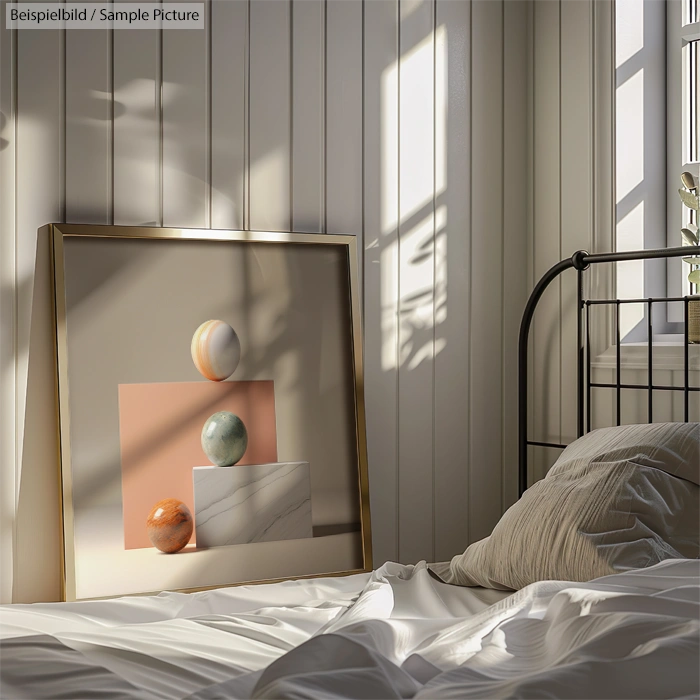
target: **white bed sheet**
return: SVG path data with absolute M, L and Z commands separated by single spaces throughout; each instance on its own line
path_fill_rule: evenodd
M 500 591 L 448 586 L 431 577 L 424 562 L 414 567 L 388 563 L 372 574 L 216 590 L 189 595 L 175 593 L 92 602 L 5 606 L 0 609 L 1 698 L 18 698 L 187 698 L 194 700 L 245 698 L 380 698 L 398 697 L 461 698 L 510 697 L 695 697 L 699 695 L 700 563 L 695 560 L 672 560 L 644 570 L 611 576 L 590 583 L 540 582 L 511 595 Z
M 440 589 L 452 616 L 464 617 L 477 613 L 508 594 L 482 589 L 460 589 L 433 581 L 422 563 L 414 573 L 413 567 L 386 565 L 387 577 L 378 573 L 228 588 L 189 594 L 163 592 L 159 595 L 73 603 L 0 606 L 0 661 L 2 665 L 0 698 L 89 697 L 96 689 L 106 697 L 183 698 L 209 685 L 260 670 L 332 623 L 356 618 L 374 609 L 381 615 L 410 615 L 412 610 L 426 617 L 445 616 L 440 597 L 433 593 L 433 584 Z M 398 583 L 402 576 L 411 581 L 409 588 Z M 423 598 L 418 608 L 413 602 L 416 598 Z M 398 595 L 387 580 L 394 580 Z

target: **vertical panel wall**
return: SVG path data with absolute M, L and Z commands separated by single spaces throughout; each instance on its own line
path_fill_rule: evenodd
M 17 298 L 15 213 L 16 207 L 16 64 L 17 32 L 1 31 L 0 36 L 0 291 L 0 385 L 3 389 L 0 393 L 0 513 L 2 517 L 0 529 L 0 601 L 7 602 L 12 599 L 14 516 L 16 507 L 17 428 L 16 421 L 17 379 L 17 349 L 16 302 Z
M 520 319 L 526 302 L 523 290 L 528 288 L 528 229 L 532 179 L 529 175 L 531 166 L 528 149 L 531 120 L 529 104 L 532 93 L 532 74 L 529 68 L 530 4 L 519 0 L 506 0 L 504 4 L 504 74 L 503 89 L 504 139 L 503 143 L 504 177 L 503 191 L 508 193 L 503 202 L 503 313 L 502 320 L 503 354 L 502 393 L 502 473 L 503 509 L 507 508 L 518 499 L 517 473 L 513 467 L 517 462 L 517 402 L 512 389 L 517 385 L 517 351 Z
M 435 65 L 435 216 L 434 341 L 435 345 L 434 392 L 434 521 L 435 560 L 444 560 L 454 555 L 469 538 L 469 469 L 465 469 L 469 453 L 469 386 L 471 295 L 471 222 L 472 184 L 471 153 L 472 110 L 471 41 L 471 8 L 469 3 L 438 2 L 436 10 Z
M 471 343 L 470 362 L 470 474 L 469 523 L 471 539 L 477 540 L 489 535 L 498 518 L 502 503 L 502 446 L 500 438 L 485 439 L 501 421 L 502 364 L 503 360 L 502 321 L 504 307 L 503 284 L 503 265 L 504 237 L 503 218 L 506 187 L 503 146 L 504 92 L 504 48 L 502 30 L 504 23 L 504 3 L 487 0 L 475 0 L 472 4 L 472 193 L 471 222 L 472 244 L 470 332 Z
M 162 51 L 162 198 L 163 225 L 192 228 L 209 227 L 211 219 L 211 172 L 209 84 L 210 60 L 209 62 L 211 0 L 208 0 L 205 14 L 206 26 L 204 30 L 187 30 L 165 29 L 161 31 Z
M 333 0 L 326 3 L 324 47 L 325 63 L 324 71 L 325 117 L 324 132 L 325 198 L 324 210 L 325 219 L 324 230 L 328 233 L 353 233 L 358 235 L 358 248 L 362 250 L 363 168 L 363 3 L 352 0 Z
M 370 491 L 373 537 L 373 554 L 377 563 L 399 557 L 399 535 L 398 384 L 398 294 L 399 272 L 398 209 L 398 138 L 399 101 L 398 88 L 399 25 L 399 0 L 381 2 L 365 2 L 364 9 L 364 234 L 364 300 L 365 390 Z
M 326 159 L 325 155 L 326 133 L 325 67 L 326 45 L 326 3 L 322 0 L 292 0 L 292 139 L 292 230 L 302 232 L 319 233 L 325 231 L 326 219 Z
M 534 184 L 533 219 L 536 236 L 533 248 L 534 281 L 538 280 L 549 268 L 561 259 L 561 126 L 560 122 L 561 58 L 561 6 L 565 3 L 558 1 L 552 2 L 535 2 L 533 35 L 535 76 L 534 85 Z M 532 329 L 532 350 L 534 361 L 533 391 L 534 403 L 534 432 L 548 442 L 560 443 L 561 434 L 561 312 L 561 280 L 555 280 L 543 294 Z M 542 478 L 551 459 L 550 450 L 537 450 L 533 461 L 531 479 Z
M 593 28 L 593 8 L 591 3 L 578 1 L 561 3 L 561 85 L 560 90 L 561 118 L 560 135 L 561 149 L 560 232 L 562 257 L 581 249 L 591 250 L 593 225 L 593 112 L 591 108 L 593 97 L 593 69 L 592 50 Z M 561 389 L 562 393 L 560 434 L 564 445 L 574 440 L 577 433 L 577 407 L 575 399 L 575 380 L 577 369 L 577 275 L 572 273 L 561 278 Z
M 284 231 L 290 229 L 291 225 L 291 84 L 291 0 L 250 0 L 249 119 L 247 136 L 249 145 L 249 228 L 253 230 Z
M 210 137 L 209 142 L 211 150 L 210 157 L 211 179 L 210 186 L 211 228 L 244 229 L 244 201 L 247 179 L 246 160 L 246 143 L 248 96 L 247 90 L 248 58 L 248 31 L 249 7 L 247 2 L 228 2 L 224 0 L 212 0 L 211 7 L 209 58 L 210 64 L 207 71 L 209 78 Z
M 529 289 L 551 265 L 581 249 L 596 253 L 615 249 L 612 236 L 614 211 L 612 94 L 613 58 L 613 0 L 557 0 L 533 3 L 531 10 L 530 65 L 533 120 L 529 160 L 533 181 L 531 226 L 528 238 L 527 262 L 530 269 Z M 576 274 L 564 273 L 545 293 L 536 312 L 531 339 L 531 384 L 534 388 L 530 408 L 530 439 L 566 443 L 576 438 Z M 609 266 L 597 266 L 586 273 L 586 292 L 611 297 Z M 557 449 L 532 448 L 530 480 L 540 478 L 561 453 Z M 592 400 L 593 427 L 610 424 L 610 397 L 607 390 L 595 390 Z M 600 316 L 593 320 L 594 330 L 606 328 L 605 312 L 599 307 Z M 611 381 L 609 369 L 602 369 L 597 381 Z M 605 348 L 598 346 L 593 336 L 595 356 Z
M 161 97 L 160 90 L 162 33 L 157 30 L 134 30 L 113 31 L 112 42 L 113 120 L 112 127 L 113 149 L 112 153 L 113 223 L 117 225 L 162 225 L 161 198 Z
M 112 127 L 113 92 L 112 79 L 113 57 L 111 31 L 71 29 L 65 32 L 65 219 L 72 222 L 106 224 L 111 223 L 113 207 L 112 194 Z
M 526 291 L 528 82 L 527 63 L 528 0 L 207 0 L 205 30 L 4 31 L 0 40 L 2 283 L 2 503 L 3 601 L 11 600 L 5 563 L 11 564 L 12 522 L 16 517 L 15 600 L 55 599 L 59 580 L 57 548 L 58 487 L 51 458 L 36 451 L 36 440 L 22 461 L 30 327 L 38 226 L 55 221 L 349 233 L 358 236 L 362 280 L 370 484 L 375 566 L 387 561 L 446 560 L 489 531 L 515 494 L 515 338 Z M 52 396 L 47 386 L 30 388 L 29 423 L 52 414 Z M 47 513 L 42 528 L 26 524 L 38 512 Z M 14 493 L 23 493 L 17 515 Z
M 413 3 L 400 3 L 398 87 L 399 102 L 398 119 L 398 249 L 399 253 L 398 324 L 398 387 L 399 537 L 399 559 L 411 562 L 432 557 L 434 511 L 433 488 L 434 418 L 433 384 L 434 356 L 434 273 L 435 253 L 434 178 L 434 9 L 432 0 L 418 0 Z
M 16 296 L 15 339 L 17 389 L 15 405 L 16 439 L 15 485 L 17 509 L 9 518 L 3 514 L 3 528 L 14 519 L 15 525 L 13 573 L 13 597 L 55 599 L 59 592 L 58 484 L 54 445 L 50 432 L 44 441 L 37 440 L 23 427 L 40 423 L 53 408 L 52 389 L 40 385 L 42 375 L 46 377 L 45 366 L 37 368 L 39 382 L 28 381 L 29 369 L 35 366 L 33 349 L 30 345 L 33 298 L 48 287 L 48 279 L 34 279 L 37 256 L 37 228 L 50 221 L 61 221 L 66 213 L 66 63 L 65 36 L 57 31 L 25 30 L 16 32 L 16 50 L 13 70 L 16 87 L 15 160 L 15 266 Z M 19 466 L 24 458 L 32 463 L 31 477 L 21 481 Z M 45 519 L 44 526 L 37 527 L 37 512 Z M 0 237 L 8 235 L 4 229 Z

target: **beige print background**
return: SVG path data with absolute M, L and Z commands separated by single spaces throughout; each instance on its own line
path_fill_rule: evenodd
M 173 588 L 183 588 L 358 568 L 362 566 L 349 303 L 346 251 L 342 246 L 165 240 L 91 239 L 75 237 L 65 239 L 67 331 L 77 598 Z M 199 323 L 217 317 L 233 325 L 241 338 L 242 360 L 231 380 L 270 380 L 274 381 L 278 461 L 309 461 L 311 468 L 313 531 L 327 534 L 313 539 L 216 548 L 168 556 L 151 549 L 124 550 L 120 456 L 118 386 L 127 384 L 204 381 L 190 359 L 190 340 Z M 161 440 L 177 439 L 177 424 L 170 437 L 164 430 Z

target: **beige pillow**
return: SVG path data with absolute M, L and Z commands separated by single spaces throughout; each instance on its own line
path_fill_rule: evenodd
M 545 478 L 534 484 L 503 516 L 489 537 L 473 544 L 449 563 L 430 567 L 444 581 L 459 585 L 506 589 L 518 589 L 539 580 L 585 581 L 624 570 L 647 567 L 669 558 L 695 558 L 699 556 L 700 490 L 700 423 L 665 423 L 600 429 L 587 434 L 567 447 Z

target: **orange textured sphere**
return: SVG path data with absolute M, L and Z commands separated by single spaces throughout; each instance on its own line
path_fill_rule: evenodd
M 185 503 L 173 498 L 167 498 L 156 503 L 150 512 L 147 519 L 147 528 L 149 539 L 154 546 L 165 553 L 176 553 L 186 546 L 192 535 L 194 522 L 191 512 Z

